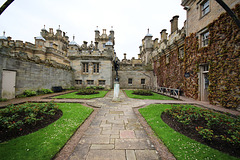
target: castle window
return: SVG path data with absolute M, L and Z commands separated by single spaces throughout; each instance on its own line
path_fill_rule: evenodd
M 87 63 L 83 63 L 83 73 L 88 73 L 89 69 L 88 70 L 89 64 Z
M 201 36 L 201 46 L 204 47 L 208 45 L 209 39 L 209 31 L 202 33 Z
M 105 80 L 99 80 L 99 85 L 105 85 Z
M 89 85 L 93 85 L 94 84 L 94 80 L 87 80 L 87 84 Z
M 210 4 L 209 0 L 204 1 L 201 5 L 201 15 L 202 17 L 206 15 L 206 14 L 210 12 Z
M 75 84 L 77 85 L 81 85 L 82 84 L 82 80 L 75 80 Z
M 53 47 L 53 42 L 50 42 L 49 45 L 49 47 Z
M 128 84 L 131 85 L 132 85 L 132 78 L 129 78 L 128 80 Z
M 95 73 L 99 73 L 99 63 L 93 63 L 93 72 Z
M 179 57 L 180 59 L 184 58 L 184 48 L 182 47 L 183 48 L 179 48 Z
M 145 83 L 145 79 L 141 79 L 141 84 L 144 85 Z
M 103 43 L 103 48 L 105 48 L 105 43 Z
M 167 54 L 166 57 L 166 64 L 169 64 L 169 54 Z

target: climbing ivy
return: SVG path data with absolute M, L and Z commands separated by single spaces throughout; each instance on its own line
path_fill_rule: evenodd
M 199 66 L 202 64 L 209 64 L 209 95 L 208 97 L 211 104 L 219 104 L 224 107 L 231 108 L 236 108 L 240 103 L 240 41 L 240 30 L 231 18 L 227 13 L 223 13 L 214 21 L 208 25 L 208 29 L 210 34 L 209 43 L 207 47 L 199 47 L 199 40 L 195 32 L 189 36 L 185 38 L 184 50 L 185 54 L 184 58 L 182 60 L 178 58 L 177 49 L 173 50 L 170 55 L 170 63 L 166 65 L 166 56 L 162 56 L 159 58 L 159 62 L 157 75 L 158 81 L 159 86 L 171 86 L 176 88 L 183 86 L 182 90 L 184 90 L 185 95 L 195 99 L 199 99 L 199 79 L 198 75 L 199 71 Z M 238 17 L 240 17 L 240 5 L 238 4 L 233 10 Z M 190 77 L 184 77 L 184 73 L 189 73 Z

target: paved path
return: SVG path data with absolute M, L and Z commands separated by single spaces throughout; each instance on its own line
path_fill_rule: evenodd
M 90 125 L 86 131 L 73 152 L 69 158 L 69 160 L 84 160 L 82 159 L 91 160 L 126 160 L 156 160 L 160 159 L 157 152 L 154 147 L 145 131 L 139 121 L 132 108 L 146 104 L 143 101 L 126 98 L 122 91 L 120 93 L 120 99 L 124 100 L 121 102 L 112 102 L 113 92 L 112 90 L 104 99 L 98 99 L 94 102 L 92 102 L 86 104 L 101 107 Z

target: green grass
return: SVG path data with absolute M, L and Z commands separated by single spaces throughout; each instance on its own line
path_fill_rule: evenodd
M 64 115 L 58 120 L 48 126 L 33 133 L 28 135 L 16 138 L 6 142 L 0 143 L 0 156 L 2 160 L 20 159 L 29 160 L 35 159 L 38 160 L 46 160 L 50 159 L 63 147 L 70 137 L 74 134 L 77 129 L 91 113 L 94 110 L 91 108 L 89 108 L 76 103 L 58 103 L 59 109 L 61 109 Z
M 200 159 L 200 160 L 204 159 L 233 160 L 237 160 L 238 158 L 233 157 L 227 154 L 221 152 L 210 147 L 206 145 L 204 145 L 177 132 L 170 127 L 162 121 L 161 116 L 162 112 L 166 109 L 170 109 L 172 105 L 162 104 L 153 104 L 143 108 L 139 109 L 139 111 L 146 120 L 147 122 L 151 127 L 155 133 L 164 143 L 170 151 L 178 160 L 195 159 Z M 194 107 L 192 106 L 188 105 L 190 106 L 188 107 Z
M 166 96 L 162 96 L 164 95 L 157 94 L 153 92 L 153 95 L 152 96 L 148 96 L 138 95 L 132 94 L 133 92 L 133 90 L 124 90 L 127 95 L 129 98 L 142 99 L 146 99 L 161 100 L 174 100 L 173 98 Z
M 66 94 L 53 97 L 53 98 L 66 99 L 87 99 L 100 98 L 104 97 L 107 93 L 109 91 L 99 91 L 99 94 L 85 95 L 79 95 L 75 94 L 78 92 L 74 92 Z

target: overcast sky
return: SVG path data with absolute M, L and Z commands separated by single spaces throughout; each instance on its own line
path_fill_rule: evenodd
M 61 26 L 61 30 L 68 33 L 67 34 L 72 42 L 73 35 L 75 35 L 75 40 L 80 46 L 85 41 L 89 42 L 94 41 L 95 35 L 94 31 L 98 25 L 99 26 L 100 34 L 102 34 L 102 29 L 107 29 L 108 35 L 112 25 L 115 32 L 115 50 L 118 56 L 121 60 L 123 57 L 123 53 L 127 53 L 127 58 L 137 57 L 139 53 L 139 47 L 143 38 L 147 33 L 147 29 L 149 28 L 150 32 L 153 36 L 153 39 L 160 38 L 160 31 L 163 29 L 167 29 L 168 34 L 170 31 L 170 21 L 174 15 L 179 15 L 179 28 L 182 28 L 187 14 L 181 5 L 181 0 L 15 0 L 0 16 L 0 35 L 4 31 L 6 32 L 6 36 L 11 36 L 15 40 L 22 40 L 34 43 L 34 37 L 39 36 L 42 28 L 46 25 L 46 29 L 53 28 L 55 32 L 59 25 Z M 1 5 L 7 0 L 0 0 L 0 5 Z

